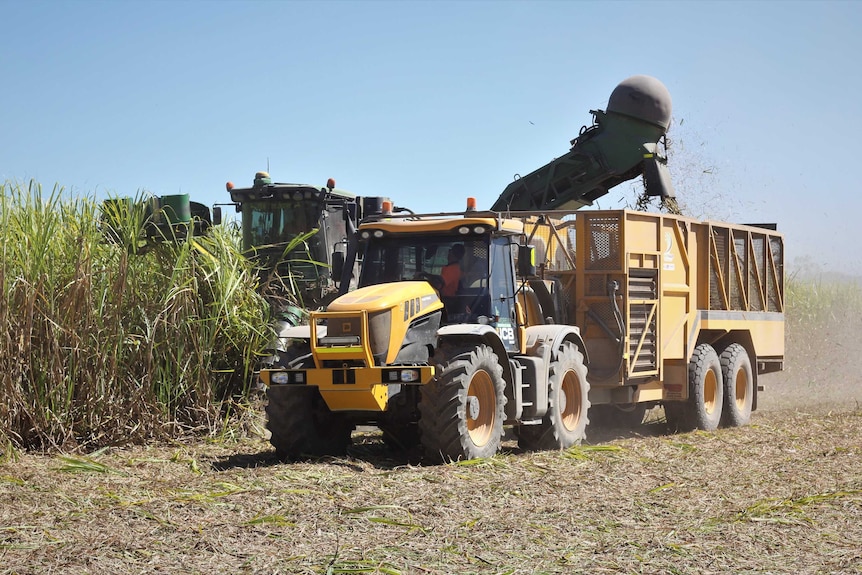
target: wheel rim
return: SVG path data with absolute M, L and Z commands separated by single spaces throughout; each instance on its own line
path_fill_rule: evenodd
M 706 374 L 704 384 L 704 406 L 706 413 L 713 414 L 718 407 L 717 401 L 718 391 L 718 381 L 713 370 L 709 370 Z
M 478 408 L 477 413 L 472 413 L 469 403 L 466 407 L 466 415 L 467 427 L 470 438 L 475 445 L 481 447 L 488 443 L 491 439 L 496 417 L 496 395 L 493 380 L 487 372 L 480 370 L 473 375 L 468 390 L 468 397 L 475 398 Z
M 581 390 L 576 372 L 568 371 L 565 375 L 562 382 L 560 392 L 560 416 L 563 426 L 569 431 L 575 430 L 578 426 L 581 415 L 581 407 L 582 403 Z
M 741 410 L 745 408 L 748 394 L 748 378 L 745 370 L 741 369 L 737 373 L 735 381 L 735 400 L 737 407 Z

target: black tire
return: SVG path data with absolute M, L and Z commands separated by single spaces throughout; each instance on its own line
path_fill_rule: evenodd
M 280 459 L 289 460 L 300 459 L 307 456 L 344 455 L 351 440 L 352 424 L 342 416 L 329 410 L 317 387 L 301 385 L 277 385 L 268 387 L 266 412 L 268 417 L 267 427 L 271 434 L 270 441 Z
M 737 343 L 733 343 L 722 352 L 719 358 L 721 366 L 724 385 L 724 402 L 723 425 L 733 427 L 746 425 L 750 422 L 754 395 L 754 380 L 752 366 L 748 353 L 743 346 Z
M 563 346 L 549 367 L 549 403 L 548 412 L 539 425 L 522 425 L 519 430 L 519 447 L 526 450 L 562 450 L 581 442 L 586 437 L 586 428 L 589 422 L 589 384 L 587 380 L 587 369 L 584 363 L 582 354 L 574 344 L 567 342 Z
M 687 429 L 697 429 L 712 431 L 718 428 L 721 422 L 724 391 L 721 363 L 713 347 L 708 344 L 700 344 L 695 349 L 689 362 L 688 368 L 689 388 L 689 398 L 686 409 Z
M 419 388 L 410 386 L 403 386 L 400 392 L 390 396 L 385 411 L 377 422 L 377 427 L 381 430 L 383 443 L 393 451 L 408 452 L 419 446 L 419 434 L 418 425 L 419 415 L 418 408 Z
M 420 437 L 426 458 L 433 461 L 452 461 L 492 457 L 500 449 L 503 432 L 504 410 L 506 402 L 505 385 L 499 358 L 492 348 L 486 345 L 454 350 L 440 368 L 440 374 L 422 388 L 419 425 Z

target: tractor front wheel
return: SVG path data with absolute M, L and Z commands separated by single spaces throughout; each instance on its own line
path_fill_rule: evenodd
M 437 377 L 422 388 L 419 425 L 420 437 L 426 456 L 429 460 L 446 461 L 492 457 L 500 448 L 503 432 L 504 411 L 506 400 L 502 366 L 496 353 L 487 344 L 454 350 L 444 362 Z
M 266 412 L 268 417 L 267 426 L 271 434 L 270 441 L 280 459 L 295 460 L 307 456 L 344 455 L 351 440 L 352 424 L 339 414 L 331 412 L 316 387 L 301 385 L 277 385 L 268 387 Z

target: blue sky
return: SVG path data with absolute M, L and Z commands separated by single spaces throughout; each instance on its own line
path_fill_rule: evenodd
M 64 2 L 0 0 L 0 180 L 63 186 L 72 193 L 97 196 L 186 193 L 207 204 L 226 200 L 225 181 L 249 185 L 256 171 L 269 167 L 275 181 L 323 184 L 332 176 L 340 188 L 362 195 L 382 195 L 420 212 L 461 209 L 467 196 L 477 197 L 479 207 L 489 207 L 516 173 L 526 174 L 565 152 L 593 109 L 604 109 L 615 85 L 635 73 L 656 76 L 673 95 L 671 170 L 678 196 L 692 215 L 742 222 L 776 222 L 786 235 L 788 262 L 862 275 L 855 219 L 862 211 L 857 175 L 859 140 L 862 129 L 862 2 L 594 2 L 562 1 L 388 2 L 68 1 Z M 631 186 L 624 183 L 598 202 L 602 208 L 623 207 L 635 197 Z

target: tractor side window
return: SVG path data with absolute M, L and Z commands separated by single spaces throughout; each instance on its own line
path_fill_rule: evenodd
M 343 215 L 343 210 L 341 206 L 328 206 L 322 213 L 322 218 L 320 223 L 328 253 L 334 250 L 345 252 L 347 240 L 346 224 Z

